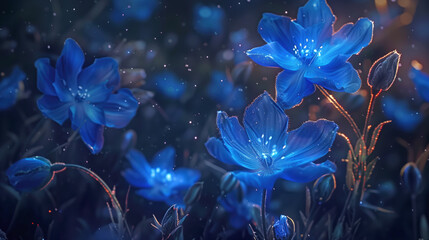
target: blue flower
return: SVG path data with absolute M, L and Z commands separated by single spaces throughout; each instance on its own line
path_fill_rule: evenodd
M 252 208 L 256 207 L 256 201 L 255 197 L 257 194 L 257 198 L 260 202 L 260 193 L 249 190 L 241 181 L 240 186 L 242 192 L 238 192 L 241 190 L 236 189 L 228 193 L 223 196 L 218 197 L 218 202 L 229 215 L 229 225 L 236 229 L 242 229 L 245 225 L 249 223 L 252 218 Z M 245 196 L 239 196 L 240 194 Z
M 124 171 L 123 176 L 133 186 L 140 188 L 136 193 L 151 201 L 163 201 L 169 205 L 176 204 L 183 207 L 183 198 L 188 188 L 190 188 L 200 177 L 200 173 L 196 170 L 185 168 L 180 168 L 173 170 L 174 165 L 175 151 L 174 147 L 167 147 L 156 154 L 150 165 L 147 161 L 144 155 L 133 148 L 126 156 L 132 167 Z
M 421 71 L 422 66 L 417 62 L 413 60 L 413 65 L 410 71 L 409 75 L 410 77 L 413 81 L 415 85 L 415 87 L 417 91 L 420 96 L 424 101 L 429 102 L 429 75 Z
M 112 21 L 116 23 L 120 23 L 128 19 L 133 19 L 139 21 L 146 21 L 151 17 L 153 12 L 159 4 L 159 0 L 113 0 L 113 11 L 111 17 Z
M 47 159 L 42 157 L 36 156 L 37 157 L 25 158 L 20 160 L 10 166 L 6 172 L 10 183 L 15 189 L 22 192 L 26 192 L 30 191 L 37 190 L 48 184 L 50 180 L 53 176 L 53 172 L 51 169 L 52 163 Z
M 414 131 L 421 122 L 422 122 L 423 118 L 421 114 L 417 111 L 411 109 L 407 101 L 403 100 L 398 100 L 388 95 L 383 97 L 382 101 L 382 105 L 383 111 L 386 117 L 392 120 L 394 124 L 402 130 L 406 132 L 410 132 Z
M 279 219 L 279 220 L 276 221 L 273 226 L 273 230 L 275 237 L 276 240 L 287 240 L 291 238 L 293 234 L 292 230 L 289 224 L 288 225 L 288 220 L 287 216 L 281 215 Z
M 243 108 L 245 104 L 245 98 L 244 94 L 243 89 L 238 87 L 234 87 L 234 84 L 230 81 L 228 79 L 225 73 L 220 71 L 214 71 L 211 77 L 211 81 L 207 88 L 207 92 L 208 96 L 218 103 L 228 108 L 239 109 Z
M 197 32 L 203 35 L 217 35 L 223 32 L 223 23 L 225 16 L 223 9 L 219 7 L 202 5 L 198 3 L 194 8 L 193 12 L 194 18 L 194 27 Z
M 186 90 L 187 85 L 184 81 L 179 79 L 175 73 L 169 71 L 165 71 L 160 73 L 159 73 L 154 76 L 151 81 L 148 85 L 148 88 L 153 89 L 160 93 L 166 97 L 173 99 L 178 99 L 183 95 Z
M 19 90 L 19 83 L 24 80 L 26 76 L 24 72 L 18 67 L 15 67 L 9 76 L 4 78 L 0 83 L 0 110 L 5 110 L 9 108 L 15 104 L 17 99 L 17 97 Z
M 365 18 L 361 18 L 355 24 L 349 23 L 333 34 L 333 25 L 336 19 L 325 0 L 309 0 L 307 4 L 299 9 L 297 19 L 293 20 L 288 17 L 265 13 L 258 27 L 259 33 L 267 44 L 250 50 L 246 53 L 257 63 L 269 67 L 276 67 L 284 69 L 277 77 L 276 84 L 277 100 L 283 108 L 288 109 L 300 103 L 303 98 L 313 93 L 316 85 L 335 91 L 352 93 L 358 90 L 362 84 L 358 73 L 347 60 L 354 54 L 359 53 L 363 47 L 367 46 L 372 41 L 373 22 Z
M 329 161 L 318 164 L 312 163 L 326 154 L 334 141 L 338 127 L 335 123 L 327 120 L 309 121 L 305 123 L 299 128 L 287 133 L 288 123 L 288 117 L 266 92 L 255 99 L 253 103 L 247 107 L 244 117 L 244 129 L 240 124 L 237 117 L 230 117 L 224 112 L 218 112 L 217 123 L 222 139 L 210 138 L 206 144 L 206 148 L 212 156 L 225 163 L 241 167 L 246 170 L 234 173 L 238 179 L 242 181 L 247 185 L 262 188 L 271 189 L 275 181 L 279 178 L 297 182 L 306 182 L 314 180 L 324 174 L 335 172 L 336 168 L 335 164 Z
M 134 116 L 138 107 L 138 103 L 129 89 L 119 89 L 120 80 L 119 76 L 118 63 L 112 58 L 100 58 L 95 60 L 93 64 L 83 70 L 84 55 L 78 44 L 73 39 L 67 39 L 60 57 L 58 58 L 55 69 L 51 67 L 49 58 L 40 58 L 34 63 L 37 70 L 37 87 L 44 94 L 37 102 L 40 111 L 47 117 L 62 125 L 67 119 L 71 119 L 72 128 L 79 131 L 83 141 L 94 155 L 102 149 L 104 142 L 103 131 L 104 133 L 104 126 L 115 128 L 122 128 L 126 126 Z

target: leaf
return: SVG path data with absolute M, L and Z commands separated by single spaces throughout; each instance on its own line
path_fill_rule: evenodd
M 356 154 L 358 158 L 358 162 L 364 162 L 366 159 L 366 155 L 367 151 L 366 150 L 366 146 L 364 141 L 361 137 L 357 142 L 355 146 L 355 154 Z
M 353 189 L 355 180 L 354 172 L 353 171 L 354 163 L 352 161 L 348 161 L 347 164 L 346 180 L 346 184 L 349 189 Z
M 306 228 L 307 222 L 307 218 L 306 218 L 304 213 L 301 211 L 299 211 L 300 216 L 303 223 Z
M 198 182 L 189 188 L 184 197 L 184 201 L 187 206 L 189 206 L 195 203 L 200 199 L 202 192 L 203 186 L 203 182 Z
M 372 161 L 368 163 L 367 168 L 365 174 L 366 179 L 367 181 L 370 177 L 375 167 L 376 163 L 379 159 L 379 157 L 376 157 L 376 158 L 372 160 Z
M 427 145 L 422 154 L 420 154 L 416 161 L 416 164 L 421 173 L 424 169 L 426 163 L 429 158 L 429 145 Z
M 391 122 L 391 120 L 390 120 L 380 123 L 374 130 L 371 139 L 370 144 L 368 148 L 368 155 L 370 155 L 374 150 L 379 137 L 379 135 L 384 125 Z
M 359 206 L 372 210 L 377 211 L 383 213 L 393 214 L 395 213 L 394 211 L 379 207 L 366 203 L 363 203 Z

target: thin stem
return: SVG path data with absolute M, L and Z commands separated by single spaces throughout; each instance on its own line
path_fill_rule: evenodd
M 77 169 L 87 174 L 97 181 L 103 188 L 108 195 L 111 200 L 113 205 L 114 205 L 118 208 L 122 215 L 123 215 L 123 212 L 119 203 L 114 193 L 104 181 L 104 180 L 95 173 L 89 169 L 79 165 L 71 164 L 65 164 L 65 167 L 68 168 L 72 168 Z
M 265 240 L 268 240 L 267 236 L 266 219 L 266 203 L 267 193 L 267 189 L 263 189 L 262 196 L 261 209 L 262 227 L 263 235 Z
M 413 235 L 413 239 L 417 240 L 418 239 L 417 228 L 417 216 L 416 199 L 416 194 L 412 194 L 411 196 L 412 214 L 412 221 Z
M 358 127 L 356 123 L 350 115 L 344 108 L 345 107 L 341 106 L 335 98 L 335 97 L 330 94 L 329 93 L 326 89 L 317 85 L 316 86 L 317 88 L 334 106 L 346 119 L 349 123 L 353 129 L 358 139 L 362 138 L 362 136 L 361 132 Z
M 382 91 L 383 90 L 378 90 L 380 91 L 375 94 L 372 92 L 372 89 L 371 88 L 371 92 L 370 101 L 368 107 L 367 113 L 365 121 L 365 123 L 363 131 L 364 142 L 366 142 L 367 141 L 368 129 L 369 124 L 371 120 L 371 118 L 373 114 L 374 105 L 375 99 L 379 96 Z

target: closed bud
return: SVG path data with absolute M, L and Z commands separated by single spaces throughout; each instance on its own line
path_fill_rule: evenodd
M 293 221 L 288 217 L 283 215 L 281 215 L 279 220 L 276 221 L 273 226 L 273 231 L 275 239 L 276 240 L 287 240 L 291 239 L 294 233 Z M 288 223 L 290 222 L 291 224 Z
M 17 190 L 23 192 L 27 192 L 41 189 L 50 181 L 54 173 L 51 168 L 52 164 L 48 159 L 42 157 L 36 156 L 37 157 L 25 158 L 20 160 L 10 166 L 6 173 L 8 177 L 10 184 Z
M 413 194 L 417 194 L 420 189 L 422 181 L 422 178 L 421 173 L 417 166 L 416 167 L 415 163 L 409 162 L 402 167 L 401 172 L 401 177 L 405 188 Z
M 372 89 L 373 91 L 377 92 L 381 90 L 386 91 L 391 87 L 396 77 L 397 72 L 401 55 L 395 50 L 394 50 L 384 56 L 376 61 L 372 66 L 369 72 L 368 79 L 368 84 Z
M 334 175 L 332 174 L 326 174 L 317 179 L 313 186 L 313 196 L 314 200 L 318 202 L 320 204 L 327 202 L 331 197 L 333 193 L 336 188 L 336 180 Z
M 184 197 L 184 203 L 188 206 L 189 206 L 197 202 L 200 198 L 202 194 L 203 186 L 203 182 L 198 182 L 189 188 Z
M 131 129 L 127 131 L 123 134 L 121 146 L 121 150 L 123 153 L 127 153 L 127 152 L 135 147 L 137 139 L 137 136 L 135 131 Z
M 226 194 L 233 190 L 235 188 L 239 186 L 240 184 L 239 180 L 237 179 L 233 173 L 229 172 L 222 176 L 220 184 L 220 189 L 222 193 L 222 194 Z

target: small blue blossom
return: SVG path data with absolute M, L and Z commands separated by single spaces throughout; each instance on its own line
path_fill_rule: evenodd
M 131 150 L 126 156 L 132 167 L 124 171 L 123 176 L 133 186 L 140 188 L 136 193 L 151 201 L 163 201 L 169 205 L 176 204 L 183 206 L 183 198 L 187 190 L 200 178 L 200 174 L 197 170 L 186 168 L 180 168 L 173 170 L 174 166 L 175 150 L 173 147 L 166 147 L 155 155 L 150 165 L 142 153 L 134 149 Z
M 355 24 L 351 23 L 344 24 L 337 32 L 333 33 L 333 25 L 336 19 L 325 0 L 309 0 L 305 6 L 299 8 L 297 19 L 293 20 L 288 17 L 265 13 L 258 27 L 259 33 L 267 44 L 250 50 L 247 53 L 255 62 L 264 66 L 281 68 L 285 70 L 276 77 L 277 102 L 285 109 L 293 107 L 301 102 L 303 98 L 315 92 L 315 84 L 330 90 L 351 93 L 357 91 L 361 85 L 361 80 L 358 73 L 347 60 L 354 54 L 357 54 L 372 41 L 373 22 L 366 18 L 359 19 Z
M 211 77 L 211 81 L 207 88 L 207 92 L 208 96 L 218 103 L 228 108 L 239 109 L 243 108 L 245 105 L 245 98 L 244 94 L 243 89 L 238 87 L 234 87 L 234 84 L 229 80 L 224 72 L 218 71 L 214 71 Z
M 194 19 L 194 29 L 199 33 L 203 35 L 217 35 L 223 32 L 223 26 L 224 22 L 225 14 L 222 8 L 213 6 L 209 6 L 198 4 L 194 7 L 193 13 Z
M 274 235 L 276 240 L 287 240 L 291 238 L 293 234 L 291 228 L 288 223 L 288 219 L 286 216 L 282 215 L 281 215 L 279 219 L 274 223 L 273 228 Z
M 18 94 L 19 92 L 19 83 L 24 80 L 26 76 L 24 72 L 18 67 L 14 67 L 10 75 L 4 78 L 0 81 L 0 111 L 8 109 L 16 103 Z
M 159 0 L 113 0 L 113 11 L 111 17 L 112 21 L 116 23 L 121 23 L 126 20 L 131 19 L 139 21 L 146 21 L 152 16 L 153 12 L 159 4 Z
M 15 163 L 9 167 L 6 173 L 8 177 L 10 184 L 17 190 L 22 192 L 26 192 L 40 189 L 48 183 L 53 176 L 53 172 L 51 169 L 52 163 L 47 159 L 42 157 L 36 156 L 37 157 L 25 158 L 20 160 Z
M 413 65 L 410 71 L 409 75 L 410 77 L 413 81 L 415 85 L 415 87 L 417 91 L 420 96 L 424 101 L 429 102 L 429 75 L 425 73 L 420 70 L 422 66 L 418 63 L 414 61 L 413 60 Z
M 104 143 L 103 131 L 105 126 L 115 128 L 122 128 L 126 126 L 134 116 L 138 106 L 138 102 L 133 96 L 130 90 L 119 88 L 120 80 L 117 61 L 112 58 L 100 58 L 95 60 L 93 64 L 83 70 L 84 54 L 78 44 L 73 39 L 67 39 L 62 52 L 57 61 L 55 70 L 51 65 L 49 58 L 40 58 L 34 63 L 37 70 L 37 87 L 44 95 L 38 99 L 37 103 L 41 112 L 47 117 L 62 125 L 67 119 L 71 120 L 72 129 L 79 131 L 84 142 L 93 154 L 100 152 Z
M 172 72 L 168 71 L 164 71 L 164 72 L 159 73 L 154 76 L 153 77 L 147 87 L 156 91 L 160 93 L 166 97 L 173 99 L 178 99 L 183 95 L 186 90 L 187 86 L 185 82 L 183 80 L 179 79 L 177 75 Z
M 288 117 L 276 102 L 265 92 L 255 99 L 253 103 L 247 107 L 244 117 L 244 129 L 240 124 L 237 117 L 230 117 L 224 112 L 218 112 L 217 119 L 217 125 L 221 135 L 221 139 L 211 138 L 206 143 L 207 151 L 217 159 L 225 163 L 241 167 L 246 170 L 235 172 L 236 177 L 247 185 L 259 188 L 271 189 L 277 179 L 281 178 L 296 182 L 306 182 L 314 180 L 324 174 L 335 172 L 336 168 L 335 164 L 329 161 L 318 164 L 312 162 L 327 154 L 335 138 L 338 127 L 335 123 L 327 120 L 309 121 L 305 123 L 298 129 L 288 132 Z
M 261 193 L 249 190 L 241 181 L 240 186 L 243 192 L 244 193 L 239 193 L 237 189 L 228 193 L 223 196 L 218 197 L 218 202 L 229 215 L 229 225 L 236 229 L 241 229 L 251 221 L 252 217 L 252 211 L 251 213 L 252 208 L 257 206 L 255 202 L 259 202 L 254 198 L 256 197 L 260 202 L 260 194 Z M 245 197 L 239 197 L 239 194 L 243 194 Z
M 382 102 L 383 111 L 385 115 L 388 119 L 391 119 L 394 124 L 402 130 L 406 132 L 410 132 L 414 131 L 421 122 L 422 122 L 423 118 L 419 111 L 413 110 L 410 107 L 408 102 L 404 100 L 398 100 L 388 95 L 383 97 Z

